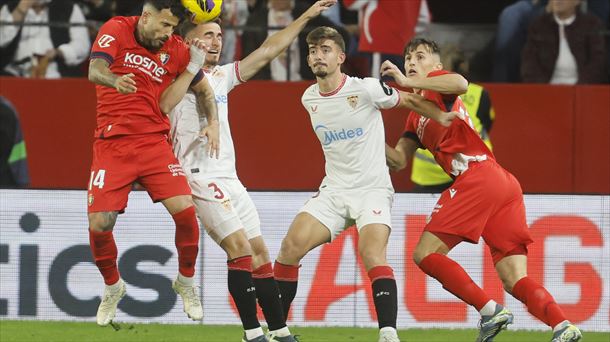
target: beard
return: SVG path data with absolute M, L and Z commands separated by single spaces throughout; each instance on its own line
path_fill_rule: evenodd
M 316 77 L 324 79 L 328 74 L 329 73 L 325 70 L 319 70 L 315 72 L 314 73 L 314 74 Z

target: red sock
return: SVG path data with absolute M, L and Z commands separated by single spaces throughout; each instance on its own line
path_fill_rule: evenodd
M 269 263 L 264 264 L 252 271 L 252 277 L 256 279 L 273 278 L 274 276 L 273 266 L 272 266 L 271 262 L 267 262 Z
M 283 264 L 275 260 L 274 269 L 274 275 L 276 280 L 285 281 L 291 281 L 295 282 L 298 281 L 298 276 L 300 265 L 295 266 L 293 265 L 289 265 Z
M 175 244 L 178 252 L 179 270 L 180 274 L 187 277 L 193 277 L 195 270 L 195 264 L 198 253 L 199 233 L 199 229 L 195 214 L 195 210 L 193 206 L 190 206 L 182 211 L 172 215 L 176 225 L 175 236 Z
M 475 307 L 479 312 L 485 304 L 491 300 L 489 296 L 478 286 L 474 282 L 460 265 L 446 256 L 438 253 L 432 253 L 423 259 L 418 266 L 427 274 L 435 278 L 442 284 L 443 288 L 450 292 L 465 302 Z
M 252 256 L 248 255 L 244 256 L 233 259 L 227 261 L 228 269 L 231 270 L 241 271 L 252 272 Z
M 112 231 L 100 232 L 89 230 L 90 246 L 94 260 L 98 268 L 104 279 L 105 285 L 111 285 L 116 283 L 120 277 L 116 261 L 118 253 L 116 245 L 114 240 Z
M 527 276 L 518 281 L 513 287 L 512 291 L 512 295 L 526 305 L 530 313 L 537 318 L 548 325 L 552 328 L 566 319 L 565 315 L 550 293 L 542 286 Z

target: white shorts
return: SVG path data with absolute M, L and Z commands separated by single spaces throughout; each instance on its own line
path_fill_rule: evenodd
M 261 235 L 260 224 L 260 220 L 255 206 L 242 183 L 237 179 L 221 179 L 189 178 L 189 184 L 192 190 L 193 198 L 196 208 L 197 214 L 209 236 L 218 244 L 229 235 L 243 228 L 248 239 L 252 239 Z
M 299 212 L 305 212 L 310 214 L 328 228 L 331 234 L 331 240 L 338 236 L 341 232 L 355 223 L 358 231 L 363 227 L 369 224 L 382 224 L 391 229 L 391 210 L 393 199 L 393 191 L 383 189 L 348 191 L 332 191 L 321 189 L 319 192 L 306 202 Z

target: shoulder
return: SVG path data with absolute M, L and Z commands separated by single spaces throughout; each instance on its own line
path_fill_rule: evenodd
M 583 14 L 578 14 L 574 23 L 585 27 L 588 29 L 603 29 L 603 24 L 601 20 L 595 15 L 590 13 L 581 13 Z
M 319 90 L 317 83 L 313 83 L 315 84 L 310 85 L 304 92 L 302 96 L 302 101 L 304 101 L 319 97 L 319 93 L 318 88 Z
M 167 42 L 167 46 L 171 49 L 181 49 L 186 50 L 188 47 L 184 41 L 180 36 L 176 34 L 172 34 Z

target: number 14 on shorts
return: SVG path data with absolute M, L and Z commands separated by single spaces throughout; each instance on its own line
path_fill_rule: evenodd
M 88 190 L 92 190 L 92 187 L 96 186 L 100 189 L 102 189 L 104 185 L 104 180 L 106 171 L 102 169 L 101 169 L 96 172 L 97 171 L 91 171 L 91 173 L 89 183 Z

